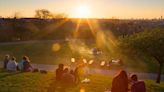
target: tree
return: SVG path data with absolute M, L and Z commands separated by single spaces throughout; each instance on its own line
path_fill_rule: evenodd
M 38 9 L 40 10 L 36 10 L 35 13 L 36 13 L 35 16 L 36 18 L 45 19 L 53 18 L 53 14 L 48 10 L 44 9 Z
M 164 57 L 164 29 L 158 28 L 159 29 L 155 29 L 147 31 L 146 31 L 129 36 L 131 37 L 126 36 L 128 37 L 122 39 L 120 43 L 120 46 L 125 49 L 126 47 L 126 50 L 129 49 L 135 50 L 145 54 L 146 55 L 147 55 L 154 58 L 158 63 L 159 64 L 159 68 L 157 77 L 156 82 L 159 83 L 160 83 L 162 70 L 163 69 Z

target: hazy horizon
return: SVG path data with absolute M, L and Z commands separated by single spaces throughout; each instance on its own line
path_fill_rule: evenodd
M 150 19 L 155 18 L 159 18 L 159 17 L 164 15 L 164 0 L 82 0 L 84 1 L 78 0 L 33 0 L 1 0 L 0 3 L 0 16 L 5 17 L 10 17 L 14 16 L 14 13 L 17 12 L 22 17 L 33 17 L 35 14 L 35 10 L 40 9 L 46 9 L 52 12 L 53 13 L 63 13 L 67 14 L 69 18 L 77 18 L 81 17 L 94 18 L 113 18 L 111 17 L 122 19 L 128 19 L 135 18 L 133 19 L 144 18 Z

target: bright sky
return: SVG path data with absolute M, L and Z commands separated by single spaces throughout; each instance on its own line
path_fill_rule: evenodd
M 109 18 L 113 17 L 120 18 L 156 18 L 161 16 L 162 14 L 164 17 L 164 0 L 0 0 L 0 16 L 6 17 L 10 17 L 13 16 L 15 12 L 18 12 L 21 16 L 26 17 L 30 17 L 34 16 L 36 8 L 37 9 L 47 9 L 54 13 L 56 12 L 59 13 L 65 13 L 69 15 L 69 17 L 83 17 L 102 18 Z

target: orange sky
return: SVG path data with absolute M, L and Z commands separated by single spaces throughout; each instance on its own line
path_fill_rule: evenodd
M 77 13 L 77 8 L 81 7 L 82 6 L 86 6 L 89 12 L 88 17 L 95 18 L 113 18 L 111 17 L 120 18 L 158 18 L 162 15 L 164 15 L 164 0 L 0 0 L 0 16 L 6 17 L 10 17 L 14 15 L 15 12 L 18 12 L 20 16 L 25 17 L 33 17 L 36 9 L 47 9 L 54 13 L 65 13 L 70 17 L 79 17 L 78 11 Z M 85 12 L 83 12 L 79 14 L 85 14 Z

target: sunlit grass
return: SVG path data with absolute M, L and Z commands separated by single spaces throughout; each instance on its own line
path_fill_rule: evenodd
M 1 62 L 6 54 L 11 54 L 9 55 L 14 56 L 18 59 L 16 60 L 19 61 L 22 59 L 22 56 L 26 55 L 30 57 L 32 63 L 43 64 L 57 64 L 61 63 L 65 64 L 69 64 L 72 62 L 71 58 L 75 58 L 76 61 L 77 59 L 77 57 L 82 57 L 87 60 L 87 62 L 93 63 L 97 63 L 98 62 L 94 60 L 94 56 L 90 54 L 88 54 L 91 50 L 92 48 L 96 46 L 96 44 L 94 43 L 86 44 L 83 42 L 82 41 L 78 42 L 73 42 L 71 41 L 66 43 L 62 42 L 48 41 L 40 41 L 38 42 L 30 43 L 14 44 L 8 45 L 10 44 L 4 45 L 0 45 L 0 60 Z M 102 49 L 104 54 L 98 57 L 100 61 L 99 62 L 99 66 L 101 61 L 106 61 L 108 62 L 112 59 L 123 59 L 124 65 L 125 67 L 131 69 L 132 71 L 143 72 L 152 72 L 156 73 L 157 69 L 156 71 L 157 64 L 151 59 L 147 57 L 146 57 L 143 59 L 139 59 L 139 57 L 135 57 L 131 55 L 126 55 L 128 56 L 124 57 L 118 54 L 117 51 L 115 53 L 111 54 L 109 53 L 112 53 L 108 50 L 104 49 Z M 79 52 L 83 52 L 84 51 L 88 53 L 81 53 Z M 143 67 L 141 68 L 135 68 L 133 67 Z M 80 49 L 83 48 L 84 50 Z
M 0 70 L 0 92 L 56 92 L 55 89 L 57 84 L 55 81 L 55 73 L 50 72 L 46 74 L 36 73 L 23 73 L 19 72 L 15 73 L 9 73 L 2 70 Z M 85 92 L 103 92 L 107 89 L 109 89 L 111 88 L 112 78 L 108 76 L 100 75 L 90 75 L 88 78 L 91 80 L 90 83 L 86 83 L 77 85 L 66 90 L 68 91 L 65 92 L 81 92 L 79 91 L 83 92 L 85 89 Z M 155 80 L 146 80 L 145 83 L 146 81 L 147 92 L 163 92 L 164 90 L 164 83 L 162 80 L 161 84 L 157 84 L 153 81 Z
M 51 82 L 52 76 L 53 78 L 53 73 L 44 74 L 38 73 L 23 73 L 19 72 L 15 73 L 8 73 L 4 71 L 1 70 L 0 73 L 0 92 L 48 92 L 46 91 L 49 86 L 49 85 Z

